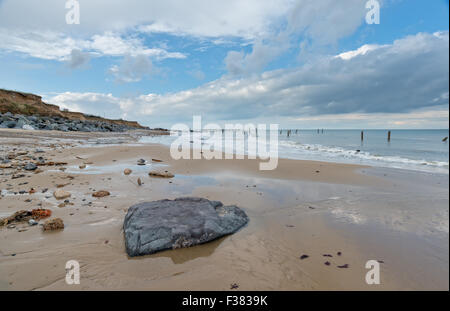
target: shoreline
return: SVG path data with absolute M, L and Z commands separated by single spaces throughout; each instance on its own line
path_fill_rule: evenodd
M 38 147 L 45 152 L 40 154 L 54 161 L 66 161 L 64 172 L 57 167 L 42 167 L 43 172 L 37 174 L 22 172 L 29 177 L 10 179 L 13 169 L 1 170 L 0 189 L 12 191 L 27 190 L 32 187 L 38 191 L 33 194 L 5 194 L 0 200 L 0 218 L 21 209 L 35 208 L 38 204 L 53 211 L 54 216 L 64 220 L 65 229 L 57 232 L 43 233 L 38 226 L 18 225 L 15 229 L 0 228 L 0 288 L 7 290 L 144 290 L 229 290 L 230 284 L 237 283 L 240 290 L 362 290 L 429 289 L 448 290 L 448 262 L 448 178 L 347 164 L 281 159 L 276 171 L 258 171 L 258 160 L 171 160 L 167 147 L 160 145 L 83 145 L 98 134 L 72 138 L 64 133 L 52 133 L 49 141 L 43 141 L 42 133 L 6 138 L 0 132 L 1 153 L 28 150 L 31 156 Z M 229 204 L 235 204 L 244 209 L 250 218 L 249 224 L 238 232 L 206 244 L 130 259 L 125 252 L 121 224 L 128 208 L 135 203 L 183 196 L 199 196 Z M 371 259 L 383 261 L 380 286 L 365 285 L 365 262 Z M 65 284 L 65 261 L 79 259 L 81 266 L 81 285 L 72 287 Z M 52 194 L 58 184 L 68 184 L 61 188 L 71 193 L 70 203 L 62 208 Z M 176 174 L 172 179 L 148 177 L 150 169 L 164 169 Z M 93 190 L 109 190 L 110 196 L 98 199 L 92 197 Z M 135 162 L 141 158 L 147 159 L 147 166 L 138 166 Z M 125 167 L 134 170 L 128 177 L 122 173 Z M 99 135 L 104 139 L 117 138 L 117 135 Z M 301 261 L 301 254 L 308 254 L 309 258 Z M 85 162 L 89 164 L 83 170 L 78 167 Z M 143 185 L 138 187 L 137 178 L 141 178 Z M 325 258 L 322 254 L 332 254 L 333 258 Z M 337 268 L 348 263 L 349 269 Z M 132 134 L 127 134 L 128 144 Z M 163 160 L 155 163 L 150 159 Z M 328 259 L 330 266 L 323 264 Z
M 71 140 L 76 139 L 80 139 L 79 144 L 83 139 L 87 141 L 93 139 L 99 139 L 99 142 L 91 142 L 91 144 L 83 144 L 82 146 L 88 148 L 128 145 L 133 147 L 150 146 L 160 146 L 169 149 L 166 144 L 155 142 L 139 142 L 139 138 L 150 136 L 150 137 L 167 136 L 167 131 L 155 130 L 135 130 L 123 132 L 68 132 L 40 130 L 4 129 L 0 129 L 0 139 L 15 138 L 23 139 L 27 138 L 44 137 L 59 138 Z M 343 167 L 347 166 L 352 167 L 356 170 L 368 169 L 368 168 L 393 170 L 441 176 L 448 176 L 450 171 L 444 172 L 421 170 L 410 168 L 365 164 L 341 162 L 337 161 L 300 159 L 285 157 L 279 157 L 278 161 L 298 161 L 317 165 L 328 164 L 337 165 Z M 231 160 L 225 160 L 225 153 L 222 153 L 222 159 L 214 159 L 206 161 L 227 161 L 242 160 L 234 158 Z M 251 161 L 257 164 L 267 162 L 259 159 L 251 160 L 246 158 L 242 161 Z M 177 160 L 180 161 L 200 161 L 207 160 L 203 158 L 198 160 Z M 133 143 L 129 143 L 129 139 L 133 139 Z M 105 141 L 101 142 L 103 138 Z M 107 141 L 110 141 L 109 145 Z

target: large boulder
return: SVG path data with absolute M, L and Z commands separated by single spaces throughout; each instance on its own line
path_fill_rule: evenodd
M 174 199 L 140 203 L 130 207 L 124 221 L 123 226 L 127 253 L 130 257 L 151 254 L 163 250 L 187 247 L 208 242 L 225 235 L 234 233 L 246 224 L 249 220 L 245 212 L 236 206 L 224 206 L 221 202 L 192 197 Z

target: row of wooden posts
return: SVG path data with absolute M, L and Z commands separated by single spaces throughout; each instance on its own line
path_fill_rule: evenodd
M 390 142 L 391 140 L 391 131 L 388 131 L 387 137 L 387 141 Z M 365 140 L 364 139 L 364 131 L 361 131 L 361 141 Z
M 388 131 L 387 136 L 387 141 L 390 142 L 391 140 L 391 131 Z M 289 130 L 291 129 L 287 130 L 286 131 L 287 138 L 288 136 L 289 138 L 293 130 Z M 322 133 L 323 135 L 324 131 L 323 129 L 317 129 L 317 134 Z M 361 141 L 364 141 L 364 131 L 361 131 Z M 296 128 L 295 133 L 296 134 L 298 134 L 298 130 Z M 283 132 L 283 130 L 280 130 L 280 136 Z

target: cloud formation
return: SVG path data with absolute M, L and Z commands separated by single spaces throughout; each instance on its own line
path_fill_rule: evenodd
M 323 115 L 360 114 L 405 113 L 422 109 L 448 109 L 449 87 L 448 55 L 449 51 L 449 32 L 441 32 L 433 34 L 422 33 L 397 40 L 388 45 L 374 45 L 334 56 L 325 57 L 295 69 L 282 69 L 238 79 L 226 77 L 205 84 L 197 88 L 176 93 L 143 95 L 126 99 L 127 105 L 122 104 L 125 99 L 108 97 L 122 112 L 145 123 L 152 124 L 154 119 L 163 122 L 190 121 L 193 115 L 201 115 L 211 120 L 223 121 L 240 119 L 255 120 L 263 118 L 287 118 L 292 120 Z M 47 98 L 50 103 L 65 103 L 64 94 L 57 98 Z M 71 103 L 76 103 L 81 111 L 88 102 L 81 103 L 71 98 Z
M 71 53 L 70 58 L 68 62 L 69 67 L 72 69 L 82 68 L 83 67 L 89 63 L 90 57 L 89 53 L 85 53 L 80 50 L 76 49 L 73 49 Z
M 151 61 L 148 57 L 144 55 L 140 55 L 136 56 L 126 55 L 120 64 L 121 65 L 114 65 L 110 68 L 110 72 L 115 78 L 117 82 L 125 83 L 136 82 L 140 81 L 144 77 L 150 75 L 156 71 Z
M 49 60 L 66 61 L 71 59 L 73 50 L 77 50 L 84 53 L 88 53 L 93 56 L 122 56 L 129 55 L 133 56 L 142 55 L 152 57 L 156 59 L 177 58 L 186 58 L 184 54 L 177 52 L 169 52 L 161 48 L 149 48 L 145 46 L 141 39 L 132 37 L 123 37 L 117 34 L 110 32 L 106 32 L 100 35 L 94 35 L 87 39 L 76 39 L 61 33 L 49 31 L 44 32 L 34 31 L 26 31 L 6 29 L 0 28 L 0 49 L 12 52 L 19 52 L 37 58 Z
M 80 1 L 80 25 L 77 25 L 77 32 L 90 36 L 108 31 L 119 32 L 137 27 L 146 32 L 159 32 L 200 37 L 237 37 L 254 38 L 266 32 L 271 22 L 286 14 L 292 5 L 292 0 L 267 1 L 253 0 L 248 0 L 244 2 L 240 0 L 192 0 L 188 1 L 178 0 L 155 1 L 131 0 L 126 1 L 120 0 L 90 0 L 88 1 Z M 65 17 L 67 11 L 63 0 L 42 0 L 38 1 L 20 0 L 4 0 L 0 7 L 0 27 L 23 29 L 35 29 L 68 33 L 74 28 L 65 24 Z
M 317 51 L 324 46 L 337 44 L 338 40 L 344 37 L 351 35 L 363 22 L 367 11 L 365 7 L 366 1 L 360 0 L 342 0 L 338 1 L 332 0 L 310 1 L 312 0 L 298 0 L 293 2 L 288 14 L 284 18 L 281 26 L 265 33 L 253 42 L 252 51 L 248 53 L 240 51 L 230 51 L 225 59 L 225 63 L 229 73 L 233 75 L 237 75 L 257 73 L 264 69 L 269 63 L 278 57 L 284 52 L 290 49 L 296 45 L 300 48 L 300 57 Z M 302 38 L 300 43 L 297 41 Z

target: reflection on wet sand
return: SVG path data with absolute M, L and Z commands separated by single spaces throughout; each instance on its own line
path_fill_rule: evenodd
M 179 249 L 169 250 L 164 251 L 154 254 L 142 257 L 156 258 L 163 257 L 170 258 L 174 264 L 182 264 L 195 259 L 203 257 L 210 257 L 220 245 L 227 237 L 222 237 L 220 238 L 205 244 L 197 245 L 192 247 Z M 134 257 L 133 260 L 136 258 L 137 260 L 141 259 L 138 257 Z

